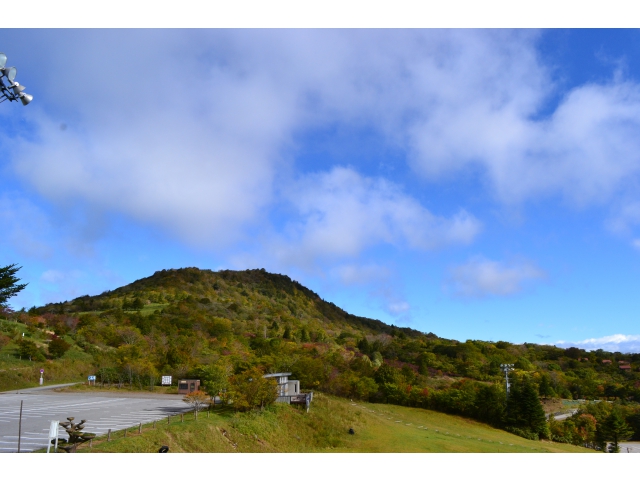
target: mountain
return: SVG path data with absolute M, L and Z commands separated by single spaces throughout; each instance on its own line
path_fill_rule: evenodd
M 100 382 L 142 386 L 157 383 L 161 375 L 198 376 L 211 365 L 225 365 L 230 373 L 238 375 L 254 367 L 265 371 L 290 371 L 304 389 L 320 390 L 343 397 L 421 407 L 471 417 L 498 426 L 504 426 L 531 438 L 548 435 L 547 427 L 540 423 L 535 432 L 525 419 L 507 415 L 502 364 L 514 364 L 510 377 L 514 391 L 526 397 L 529 405 L 539 404 L 538 397 L 573 399 L 606 399 L 631 404 L 640 401 L 640 355 L 540 345 L 472 340 L 461 342 L 352 315 L 286 276 L 258 270 L 216 272 L 194 268 L 164 270 L 114 290 L 14 313 L 10 321 L 0 320 L 0 370 L 9 361 L 8 373 L 27 366 L 27 360 L 53 359 L 48 372 L 63 364 L 60 371 L 97 374 Z M 632 407 L 626 417 L 640 435 L 640 412 Z M 0 379 L 0 388 L 14 387 L 28 376 Z M 574 438 L 565 432 L 561 438 Z

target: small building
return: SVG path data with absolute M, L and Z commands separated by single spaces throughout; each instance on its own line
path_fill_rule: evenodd
M 600 363 L 605 364 L 612 364 L 612 361 L 607 359 L 605 359 Z
M 289 380 L 290 372 L 283 372 L 281 373 L 276 373 L 264 375 L 263 378 L 273 378 L 276 380 L 278 387 L 278 397 L 276 398 L 276 402 L 295 404 L 307 404 L 307 409 L 313 397 L 313 392 L 305 393 L 300 392 L 300 384 L 299 380 Z
M 178 394 L 187 394 L 195 391 L 199 391 L 200 383 L 200 379 L 181 379 L 178 383 Z
M 631 371 L 631 365 L 627 364 L 621 364 L 620 366 L 619 364 L 619 369 L 625 371 Z

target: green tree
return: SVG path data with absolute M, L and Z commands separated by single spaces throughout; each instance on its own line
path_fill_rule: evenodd
M 507 403 L 506 425 L 510 427 L 518 429 L 538 437 L 549 438 L 550 433 L 543 407 L 542 407 L 535 384 L 526 375 L 524 378 L 513 381 Z
M 505 411 L 505 403 L 504 390 L 501 384 L 496 383 L 492 385 L 480 385 L 475 397 L 475 407 L 476 409 L 475 418 L 493 425 L 498 426 L 503 423 Z
M 19 353 L 22 358 L 27 358 L 31 360 L 37 361 L 41 361 L 45 360 L 45 358 L 41 351 L 33 341 L 27 339 L 21 338 L 18 343 L 19 349 Z
M 69 349 L 72 346 L 64 340 L 60 338 L 57 338 L 52 340 L 49 344 L 48 350 L 50 355 L 54 358 L 59 358 L 63 356 Z
M 552 387 L 548 374 L 542 374 L 539 385 L 539 391 L 540 395 L 544 398 L 553 397 L 555 396 L 555 392 Z
M 231 368 L 229 366 L 221 364 L 216 364 L 200 367 L 197 372 L 202 382 L 203 389 L 209 396 L 212 404 L 215 408 L 215 396 L 223 396 L 223 392 L 229 388 L 229 376 L 231 372 Z
M 607 441 L 611 442 L 608 449 L 609 453 L 620 453 L 619 443 L 630 438 L 633 434 L 633 430 L 629 426 L 618 408 L 614 408 L 601 426 L 602 438 Z
M 8 299 L 16 295 L 25 288 L 28 284 L 18 284 L 19 280 L 15 275 L 22 267 L 17 267 L 15 263 L 4 267 L 0 267 L 0 307 L 6 307 Z
M 291 339 L 292 336 L 290 327 L 288 326 L 286 326 L 283 335 L 282 339 Z

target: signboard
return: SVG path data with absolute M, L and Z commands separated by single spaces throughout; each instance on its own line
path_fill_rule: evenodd
M 162 380 L 161 384 L 164 385 L 171 385 L 172 383 L 172 376 L 162 376 Z
M 89 375 L 88 377 L 88 381 L 94 381 L 96 380 L 96 376 L 94 375 Z
M 51 445 L 51 440 L 55 438 L 55 447 L 54 452 L 57 451 L 58 432 L 59 422 L 60 421 L 52 420 L 50 426 L 49 434 L 48 436 L 48 440 L 47 453 L 49 453 Z

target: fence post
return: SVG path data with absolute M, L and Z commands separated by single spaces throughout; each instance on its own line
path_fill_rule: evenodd
M 183 423 L 184 419 L 184 414 L 181 414 L 181 423 Z
M 111 434 L 111 429 L 108 429 L 108 433 L 107 440 L 109 443 Z
M 156 427 L 156 420 L 154 420 L 153 425 L 154 430 Z
M 167 419 L 167 423 L 170 424 L 170 416 L 168 416 Z
M 125 428 L 124 431 L 124 438 L 126 438 L 127 434 L 127 428 Z

